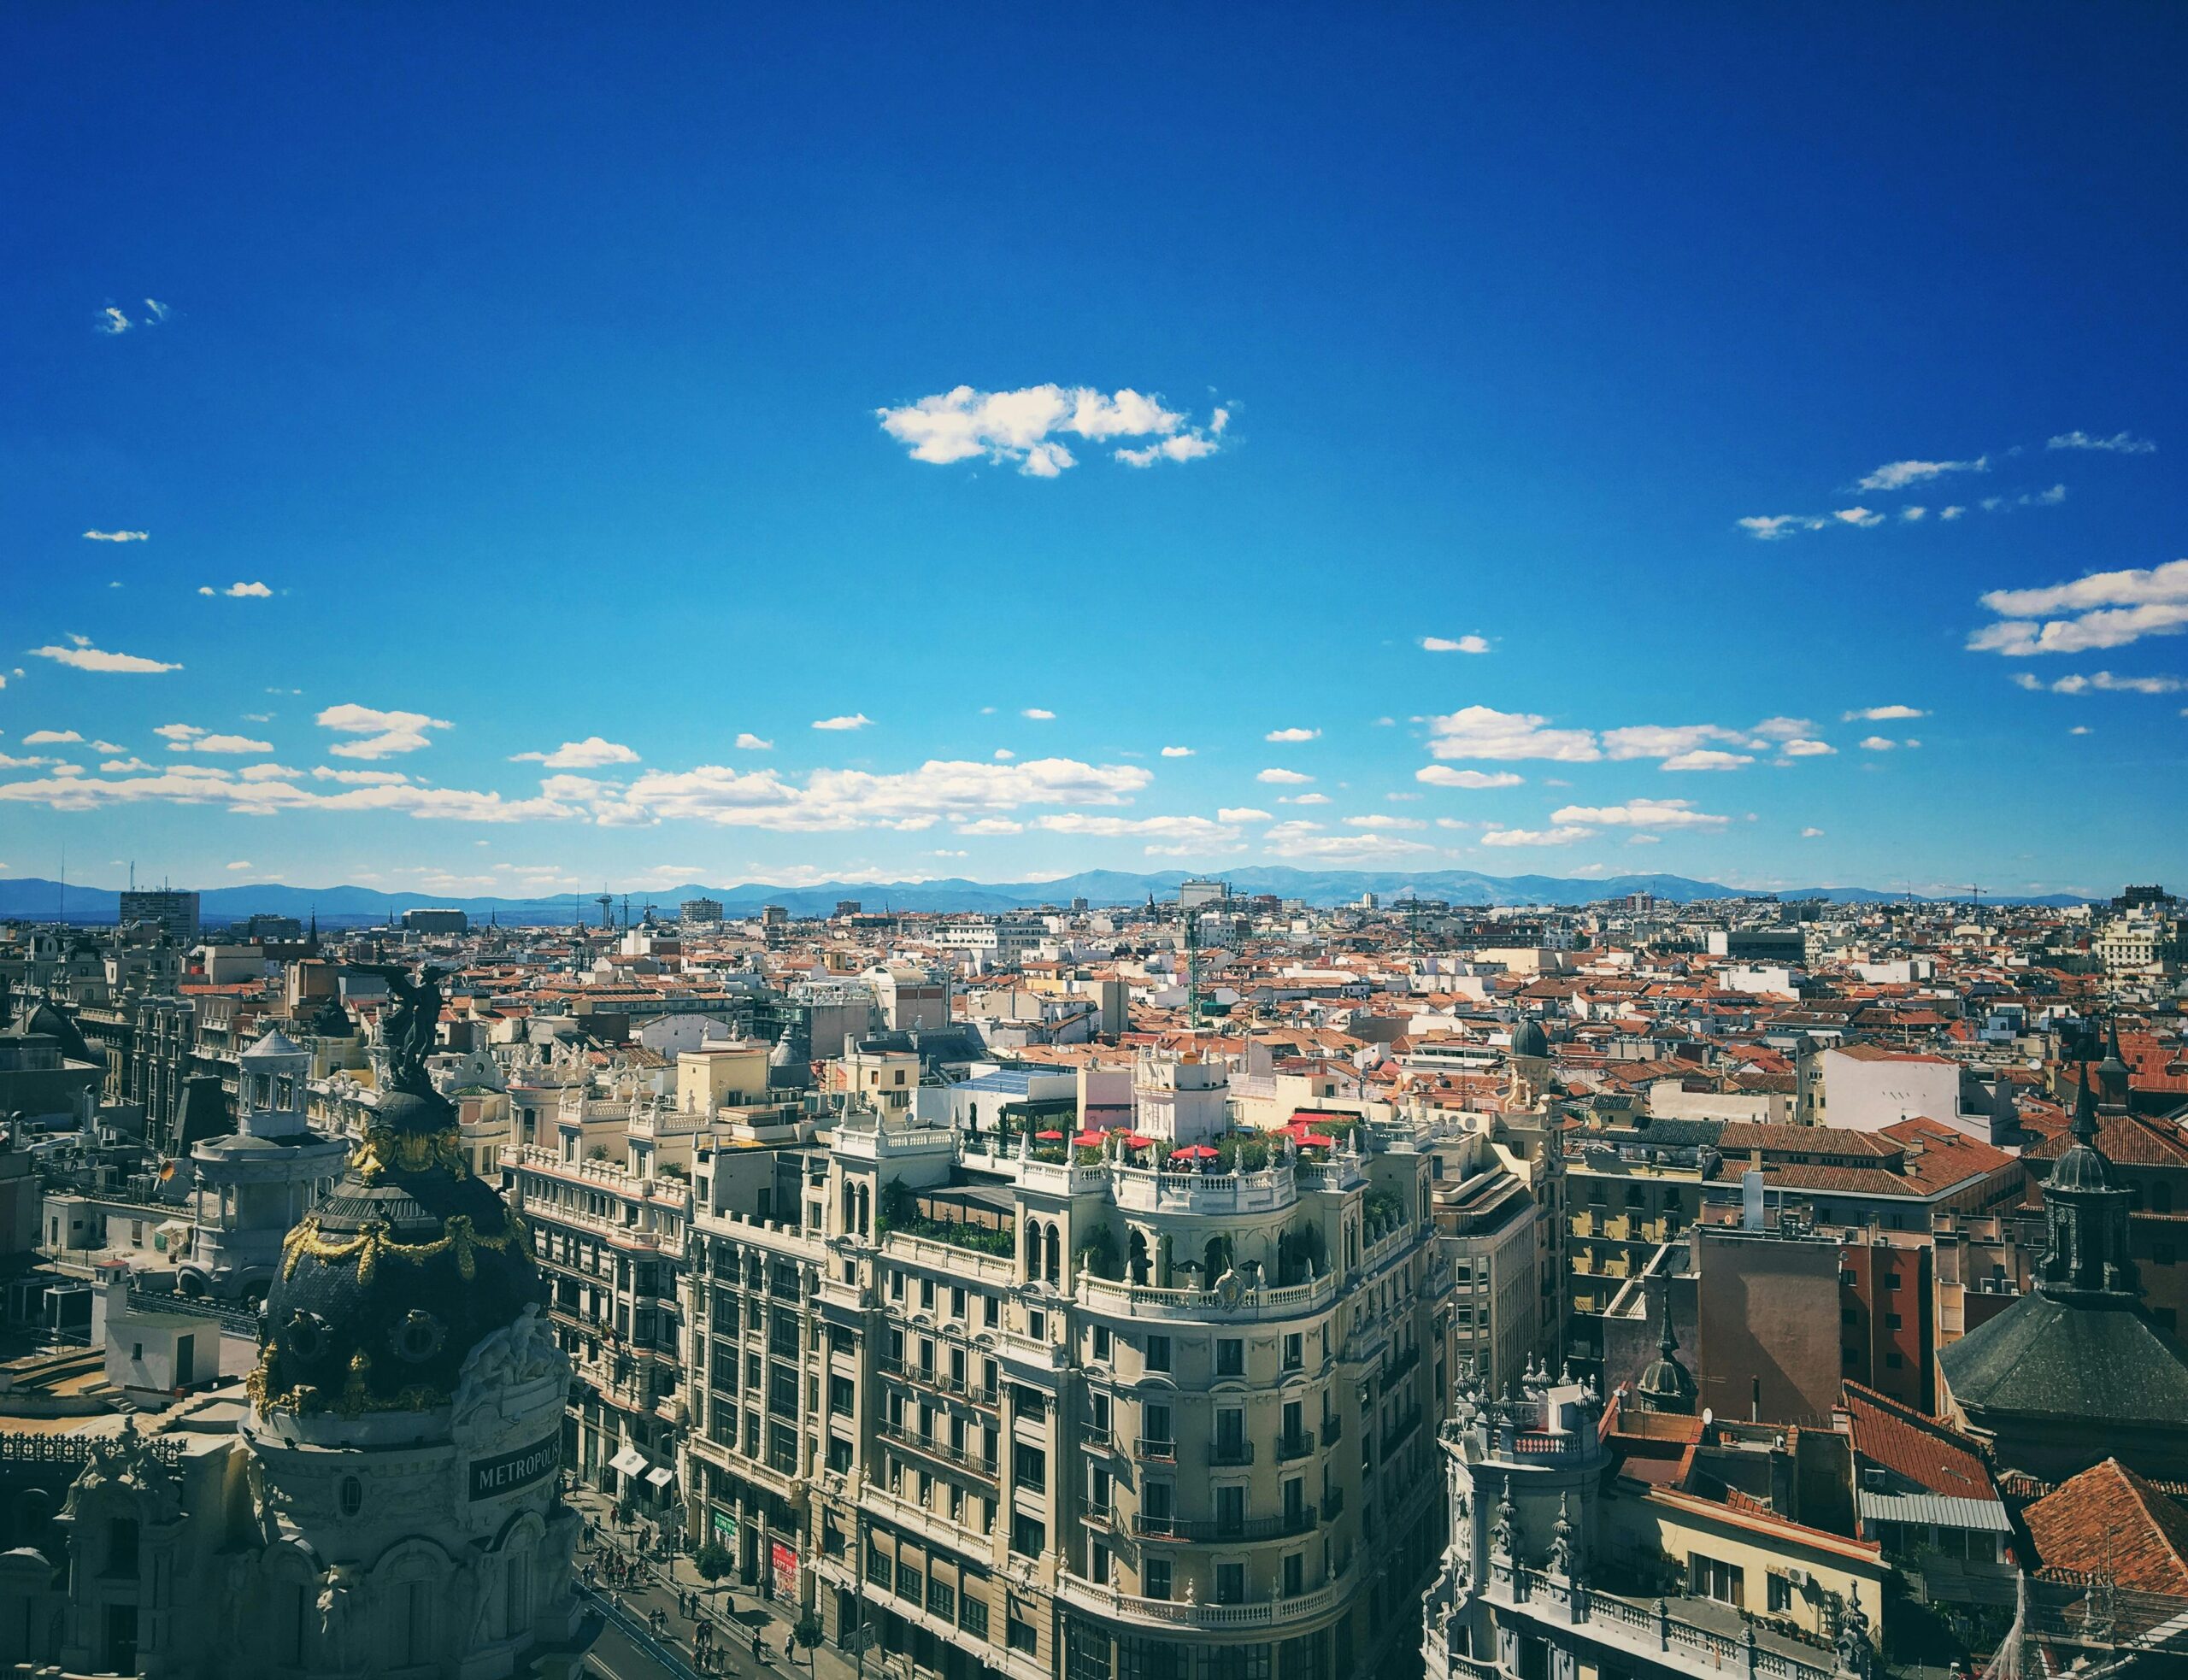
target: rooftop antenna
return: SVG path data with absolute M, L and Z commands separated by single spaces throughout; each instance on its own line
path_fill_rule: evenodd
M 628 931 L 630 925 L 630 902 L 629 896 L 626 891 L 622 897 L 622 925 L 624 931 Z

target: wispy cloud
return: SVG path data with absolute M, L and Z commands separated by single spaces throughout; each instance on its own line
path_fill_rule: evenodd
M 222 590 L 211 585 L 201 585 L 197 592 L 203 596 L 222 596 L 232 598 L 270 598 L 274 592 L 265 583 L 238 581 Z
M 639 762 L 639 755 L 628 746 L 608 741 L 596 734 L 581 741 L 566 742 L 552 752 L 532 751 L 512 755 L 512 762 L 536 761 L 550 768 L 579 769 Z
M 362 737 L 330 745 L 328 753 L 338 757 L 372 760 L 420 750 L 429 745 L 428 731 L 451 729 L 453 724 L 419 713 L 400 710 L 385 710 L 344 702 L 322 710 L 315 720 L 320 725 L 336 732 Z
M 1966 461 L 1928 461 L 1910 459 L 1890 462 L 1878 467 L 1857 481 L 1856 488 L 1866 491 L 1885 491 L 1899 490 L 1913 484 L 1931 480 L 1951 473 L 1986 472 L 1990 467 L 1987 455 Z
M 1023 475 L 1053 479 L 1078 462 L 1061 435 L 1100 443 L 1121 438 L 1151 438 L 1144 447 L 1116 449 L 1117 459 L 1141 467 L 1166 460 L 1181 461 L 1215 453 L 1229 417 L 1226 409 L 1217 408 L 1206 428 L 1192 428 L 1185 414 L 1168 408 L 1160 397 L 1123 387 L 1109 395 L 1091 387 L 1064 387 L 1050 384 L 1004 391 L 984 391 L 965 385 L 903 406 L 875 410 L 885 432 L 908 447 L 912 458 L 934 465 L 979 458 L 1015 465 Z
M 1580 825 L 1562 825 L 1547 830 L 1504 829 L 1486 831 L 1480 837 L 1480 844 L 1490 847 L 1555 847 L 1573 843 L 1593 837 L 1596 830 Z
M 1020 716 L 1031 720 L 1044 721 L 1053 720 L 1056 714 L 1051 710 L 1040 708 L 1026 708 L 1022 709 Z
M 2068 583 L 2044 587 L 1989 591 L 1981 597 L 1982 604 L 2001 619 L 1973 632 L 1966 644 L 1970 650 L 1996 652 L 2009 656 L 2082 652 L 2126 645 L 2149 636 L 2174 634 L 2188 627 L 2188 560 L 2178 560 L 2151 569 L 2132 569 L 2091 573 Z
M 871 726 L 873 720 L 862 713 L 834 716 L 813 721 L 810 726 L 815 730 L 827 731 L 853 731 Z
M 1918 719 L 1928 714 L 1922 709 L 1903 704 L 1885 704 L 1846 711 L 1842 717 L 1842 721 L 1887 721 Z
M 1566 806 L 1552 813 L 1551 822 L 1560 825 L 1584 825 L 1656 829 L 1719 827 L 1730 822 L 1727 816 L 1699 811 L 1686 799 L 1657 800 L 1643 797 L 1610 807 Z
M 1515 772 L 1455 769 L 1444 764 L 1432 764 L 1416 770 L 1415 775 L 1417 781 L 1432 786 L 1473 790 L 1488 790 L 1520 785 L 1525 778 Z
M 2137 438 L 2124 430 L 2109 437 L 2096 437 L 2079 429 L 2049 438 L 2046 448 L 2053 450 L 2067 449 L 2103 451 L 2134 455 L 2155 453 L 2157 446 L 2154 441 Z
M 222 755 L 248 755 L 271 752 L 272 743 L 238 735 L 211 732 L 200 727 L 179 722 L 156 726 L 152 732 L 168 743 L 168 751 Z
M 2176 693 L 2188 688 L 2188 680 L 2168 675 L 2125 676 L 2102 670 L 2091 673 L 2063 676 L 2048 684 L 2032 673 L 2024 671 L 2014 674 L 2015 684 L 2032 691 L 2042 690 L 2072 695 L 2092 692 L 2126 692 L 2152 696 Z M 36 737 L 28 737 L 26 741 L 36 741 Z
M 72 636 L 68 645 L 51 645 L 29 649 L 31 654 L 75 669 L 95 673 L 134 674 L 157 673 L 183 669 L 180 662 L 168 662 L 138 655 L 101 649 L 92 645 L 88 637 Z
M 1428 636 L 1420 637 L 1420 646 L 1425 650 L 1434 653 L 1457 653 L 1471 655 L 1483 655 L 1491 652 L 1491 646 L 1486 639 L 1477 634 L 1468 634 L 1455 639 Z
M 121 543 L 149 541 L 149 532 L 138 530 L 119 530 L 109 532 L 88 530 L 82 534 L 85 539 L 108 543 Z

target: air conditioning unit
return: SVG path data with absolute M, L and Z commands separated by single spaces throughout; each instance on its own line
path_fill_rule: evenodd
M 1881 1490 L 1886 1486 L 1886 1471 L 1881 1466 L 1863 1466 L 1862 1474 L 1862 1483 L 1865 1488 L 1873 1490 Z

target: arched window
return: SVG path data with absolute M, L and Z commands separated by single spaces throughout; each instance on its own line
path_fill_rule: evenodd
M 1061 1281 L 1061 1243 L 1058 1226 L 1052 1222 L 1047 1228 L 1045 1237 L 1045 1278 L 1051 1284 L 1059 1284 Z

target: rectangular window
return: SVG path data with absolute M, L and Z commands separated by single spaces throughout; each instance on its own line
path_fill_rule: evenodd
M 926 1606 L 927 1610 L 947 1622 L 954 1620 L 956 1594 L 953 1586 L 939 1577 L 931 1576 L 928 1580 Z
M 963 1319 L 967 1312 L 967 1291 L 962 1286 L 952 1286 L 950 1292 L 950 1311 L 952 1317 Z
M 1169 1560 L 1150 1559 L 1143 1565 L 1142 1581 L 1145 1596 L 1152 1599 L 1167 1600 L 1172 1596 L 1172 1567 Z
M 1013 1458 L 1013 1482 L 1015 1486 L 1044 1492 L 1046 1486 L 1046 1454 L 1043 1448 L 1023 1442 L 1015 1442 Z
M 1025 1512 L 1013 1510 L 1009 1548 L 1013 1553 L 1030 1558 L 1038 1558 L 1045 1548 L 1045 1524 L 1039 1519 Z
M 1691 1554 L 1687 1590 L 1697 1595 L 1714 1599 L 1737 1607 L 1744 1607 L 1744 1571 L 1741 1567 L 1697 1554 Z
M 1166 1335 L 1150 1335 L 1147 1338 L 1145 1351 L 1145 1365 L 1150 1371 L 1169 1372 L 1172 1368 L 1172 1354 L 1171 1338 Z
M 896 1590 L 898 1595 L 911 1600 L 915 1605 L 922 1601 L 924 1592 L 924 1577 L 920 1570 L 899 1558 L 897 1563 Z
M 1112 1348 L 1112 1333 L 1107 1326 L 1097 1325 L 1091 1333 L 1092 1358 L 1104 1362 L 1110 1358 Z
M 798 1399 L 797 1373 L 793 1367 L 780 1364 L 771 1364 L 769 1370 L 768 1410 L 774 1416 L 794 1419 L 798 1414 Z
M 961 1598 L 959 1624 L 969 1636 L 985 1642 L 988 1631 L 988 1607 L 984 1601 L 968 1595 Z
M 999 1296 L 985 1295 L 982 1297 L 982 1313 L 984 1325 L 990 1328 L 996 1328 L 999 1322 Z
M 1793 1604 L 1793 1589 L 1791 1582 L 1786 1575 L 1773 1571 L 1767 1576 L 1767 1612 L 1773 1614 L 1791 1614 Z
M 838 1375 L 830 1375 L 828 1410 L 832 1415 L 850 1416 L 853 1411 L 855 1397 L 855 1384 L 852 1378 Z
M 1219 1604 L 1232 1605 L 1244 1603 L 1245 1595 L 1245 1578 L 1244 1565 L 1241 1563 L 1223 1562 L 1216 1565 L 1215 1601 Z
M 1303 1590 L 1304 1557 L 1303 1554 L 1294 1553 L 1285 1556 L 1282 1562 L 1282 1589 L 1284 1596 L 1290 1598 L 1300 1596 Z
M 1038 1648 L 1038 1632 L 1033 1625 L 1020 1619 L 1014 1610 L 1008 1613 L 1008 1642 L 1010 1649 L 1029 1655 L 1037 1655 Z
M 1298 1370 L 1303 1367 L 1303 1333 L 1287 1333 L 1283 1339 L 1282 1367 L 1288 1372 Z
M 920 1284 L 920 1306 L 923 1310 L 932 1311 L 935 1302 L 935 1285 L 932 1278 L 921 1278 Z
M 891 1584 L 891 1561 L 869 1540 L 866 1555 L 866 1572 L 868 1582 L 886 1592 Z
M 1220 1338 L 1216 1344 L 1216 1375 L 1220 1376 L 1239 1376 L 1244 1374 L 1244 1341 L 1240 1338 Z
M 849 1475 L 852 1467 L 852 1446 L 850 1441 L 840 1436 L 831 1435 L 828 1438 L 826 1462 L 829 1469 L 838 1475 Z

